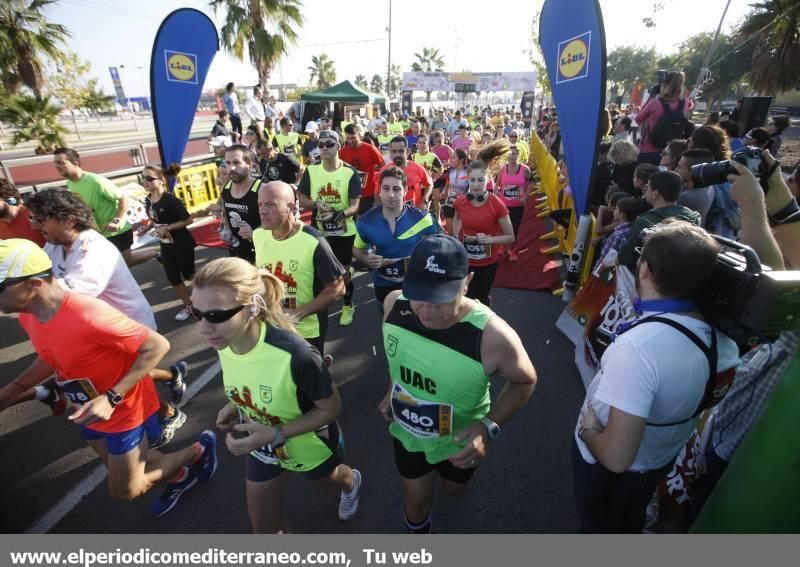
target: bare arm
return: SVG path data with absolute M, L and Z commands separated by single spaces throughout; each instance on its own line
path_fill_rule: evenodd
M 54 373 L 54 369 L 40 357 L 37 357 L 30 366 L 26 369 L 14 380 L 2 388 L 0 388 L 0 411 L 4 410 L 11 405 L 25 392 L 43 381 L 48 377 Z
M 311 302 L 299 308 L 295 312 L 295 316 L 300 320 L 310 315 L 323 310 L 336 301 L 342 298 L 345 293 L 345 286 L 343 277 L 340 277 L 335 280 L 327 284 Z
M 603 428 L 593 410 L 589 405 L 589 409 L 582 413 L 581 422 L 582 426 L 587 427 L 581 437 L 594 457 L 605 467 L 614 473 L 621 473 L 628 469 L 633 463 L 639 448 L 643 434 L 646 420 L 613 407 L 610 408 L 607 426 Z

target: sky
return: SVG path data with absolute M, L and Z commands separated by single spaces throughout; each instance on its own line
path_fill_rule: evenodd
M 436 47 L 443 54 L 447 71 L 498 72 L 533 71 L 529 60 L 531 20 L 541 7 L 542 0 L 493 0 L 489 3 L 475 0 L 393 0 L 392 5 L 392 62 L 407 72 L 423 47 Z M 44 10 L 48 19 L 66 26 L 72 35 L 66 46 L 92 64 L 90 75 L 99 79 L 99 86 L 108 94 L 114 93 L 108 67 L 125 65 L 120 74 L 127 96 L 145 96 L 153 39 L 160 23 L 167 14 L 180 7 L 194 7 L 208 14 L 221 29 L 225 14 L 214 14 L 207 0 L 60 0 Z M 303 0 L 304 24 L 298 32 L 299 40 L 274 71 L 270 84 L 287 83 L 308 86 L 311 56 L 326 53 L 335 63 L 338 81 L 364 74 L 369 80 L 374 74 L 387 75 L 389 0 Z M 656 15 L 657 28 L 647 29 L 641 19 L 652 14 L 654 0 L 600 0 L 605 25 L 608 51 L 622 45 L 652 46 L 662 53 L 669 53 L 688 36 L 705 31 L 714 32 L 728 0 L 661 0 L 666 7 Z M 211 67 L 204 88 L 216 89 L 231 81 L 243 86 L 255 85 L 258 75 L 247 61 L 241 62 L 221 49 Z M 746 14 L 753 0 L 732 0 L 722 29 L 727 29 Z

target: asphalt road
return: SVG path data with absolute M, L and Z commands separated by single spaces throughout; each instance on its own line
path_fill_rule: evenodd
M 434 531 L 440 533 L 521 533 L 574 532 L 577 527 L 572 490 L 570 454 L 572 432 L 584 389 L 573 363 L 571 343 L 553 326 L 565 304 L 548 293 L 497 289 L 492 293 L 495 309 L 521 336 L 539 374 L 539 384 L 529 403 L 506 425 L 463 496 L 453 498 L 438 492 L 434 509 Z M 52 417 L 46 405 L 31 401 L 0 413 L 0 452 L 4 465 L 0 470 L 0 531 L 16 533 L 35 529 L 61 533 L 249 533 L 244 491 L 244 459 L 232 456 L 222 443 L 219 447 L 220 466 L 213 480 L 186 493 L 172 512 L 157 521 L 149 517 L 148 508 L 155 492 L 129 504 L 111 500 L 99 473 L 99 462 L 81 439 L 78 428 L 62 417 Z M 293 530 L 303 533 L 402 533 L 402 488 L 395 468 L 388 428 L 375 409 L 388 384 L 380 330 L 380 320 L 368 274 L 355 278 L 356 319 L 352 327 L 338 327 L 338 308 L 333 309 L 326 350 L 336 356 L 332 372 L 341 392 L 345 409 L 339 421 L 345 434 L 348 462 L 362 471 L 364 480 L 358 516 L 347 524 L 336 518 L 338 497 L 297 476 L 289 480 L 284 512 Z M 225 403 L 219 374 L 213 372 L 216 354 L 205 346 L 192 324 L 173 321 L 178 304 L 159 264 L 152 262 L 133 270 L 155 312 L 160 330 L 173 344 L 166 363 L 186 359 L 190 365 L 189 386 L 205 374 L 215 376 L 183 406 L 189 419 L 166 450 L 177 449 L 196 439 L 202 430 L 213 426 L 217 412 Z M 0 315 L 0 384 L 8 383 L 34 359 L 30 345 L 14 317 Z M 198 249 L 198 265 L 225 253 L 216 249 Z M 95 489 L 79 491 L 87 484 Z

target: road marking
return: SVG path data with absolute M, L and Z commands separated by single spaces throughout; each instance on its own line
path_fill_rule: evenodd
M 42 534 L 47 533 L 55 526 L 85 498 L 103 482 L 107 475 L 105 465 L 100 465 L 76 485 L 58 502 L 46 512 L 25 531 L 29 534 Z M 182 407 L 215 377 L 221 371 L 219 360 L 206 369 L 197 379 L 192 381 L 188 388 L 181 406 Z

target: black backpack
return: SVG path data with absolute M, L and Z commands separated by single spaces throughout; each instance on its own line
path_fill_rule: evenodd
M 657 122 L 650 133 L 650 141 L 652 145 L 658 148 L 665 148 L 672 140 L 679 139 L 685 139 L 690 135 L 694 127 L 684 114 L 684 109 L 686 105 L 686 99 L 681 99 L 678 108 L 675 110 L 670 109 L 669 104 L 661 97 L 660 101 L 664 110 L 664 114 Z

